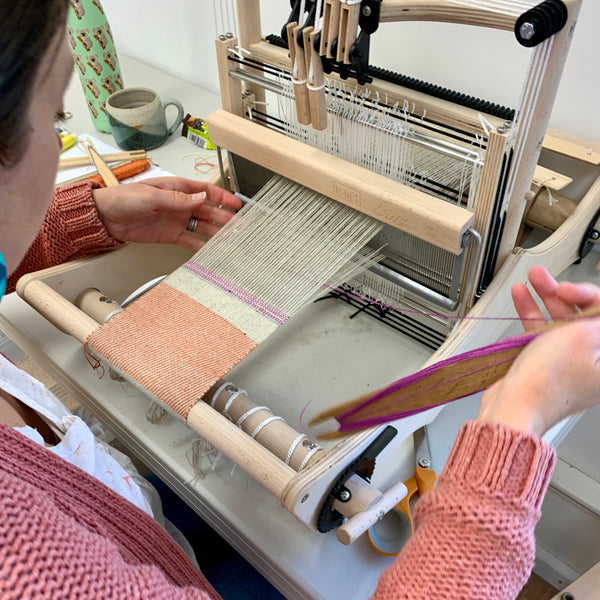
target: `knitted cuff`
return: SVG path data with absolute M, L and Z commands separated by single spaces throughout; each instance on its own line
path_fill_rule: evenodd
M 51 208 L 60 214 L 60 218 L 53 222 L 60 223 L 69 239 L 77 239 L 77 249 L 82 252 L 107 248 L 114 248 L 123 244 L 108 234 L 98 214 L 93 198 L 92 189 L 99 186 L 89 181 L 84 181 L 60 188 L 55 191 L 55 199 L 60 202 L 54 202 Z
M 550 481 L 556 460 L 555 449 L 538 437 L 497 424 L 472 421 L 462 425 L 440 480 L 449 479 L 454 485 L 463 483 L 467 488 L 492 495 L 513 498 L 535 509 L 539 509 Z

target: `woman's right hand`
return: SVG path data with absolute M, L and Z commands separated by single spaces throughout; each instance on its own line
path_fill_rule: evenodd
M 565 417 L 600 403 L 600 318 L 576 320 L 543 334 L 528 345 L 519 356 L 505 377 L 488 389 L 483 395 L 478 419 L 502 424 L 540 436 Z M 592 284 L 557 283 L 543 267 L 534 267 L 529 274 L 529 280 L 553 319 L 565 319 L 573 316 L 578 310 L 600 304 L 600 288 Z M 526 331 L 537 329 L 544 320 L 542 311 L 525 285 L 518 284 L 513 287 L 513 298 L 517 312 L 522 319 Z

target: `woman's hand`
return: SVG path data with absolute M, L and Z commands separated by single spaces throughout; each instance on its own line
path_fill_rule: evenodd
M 241 202 L 237 197 L 214 185 L 176 177 L 163 177 L 107 188 L 93 189 L 93 195 L 100 218 L 111 236 L 121 241 L 148 243 L 171 243 L 197 251 L 205 242 L 186 230 L 192 216 L 197 218 L 196 233 L 210 238 L 219 231 L 220 227 L 230 220 L 236 210 L 241 209 Z
M 541 335 L 527 346 L 516 360 L 506 376 L 486 391 L 482 398 L 479 419 L 502 424 L 540 436 L 565 417 L 600 403 L 600 318 L 577 320 Z M 600 304 L 600 288 L 592 284 L 557 283 L 543 267 L 534 267 L 529 274 L 530 282 L 553 319 L 564 319 L 573 316 L 577 310 Z M 527 331 L 539 328 L 543 315 L 535 300 L 524 285 L 520 284 L 513 287 L 513 301 Z
M 568 282 L 558 283 L 544 267 L 536 266 L 529 270 L 528 278 L 533 288 L 547 309 L 550 316 L 553 320 L 562 320 L 570 318 L 580 310 L 600 304 L 600 288 L 590 283 L 584 283 L 576 284 Z M 541 309 L 525 284 L 518 283 L 514 285 L 511 291 L 515 307 L 524 327 L 525 331 L 529 332 L 537 329 L 546 322 Z

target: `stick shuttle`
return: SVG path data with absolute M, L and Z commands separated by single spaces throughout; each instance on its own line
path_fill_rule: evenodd
M 519 354 L 530 342 L 541 334 L 577 319 L 600 317 L 600 306 L 594 306 L 583 311 L 569 320 L 549 323 L 535 331 L 506 339 L 435 363 L 386 387 L 319 414 L 309 422 L 312 427 L 332 418 L 337 421 L 338 429 L 318 436 L 322 439 L 332 439 L 418 413 L 431 408 L 457 400 L 486 389 L 506 374 Z

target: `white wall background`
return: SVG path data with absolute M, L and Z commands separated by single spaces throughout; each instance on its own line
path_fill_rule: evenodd
M 477 28 L 423 23 L 383 24 L 373 37 L 371 63 L 510 106 L 516 105 L 528 52 L 520 47 L 511 33 Z M 126 54 L 217 92 L 218 84 L 213 42 L 216 32 L 216 21 L 211 0 L 102 0 L 115 36 L 117 51 Z M 598 67 L 600 60 L 600 1 L 584 0 L 571 49 L 551 119 L 551 127 L 600 141 L 600 117 L 598 113 L 600 94 Z M 263 33 L 278 33 L 289 14 L 289 0 L 261 0 Z

